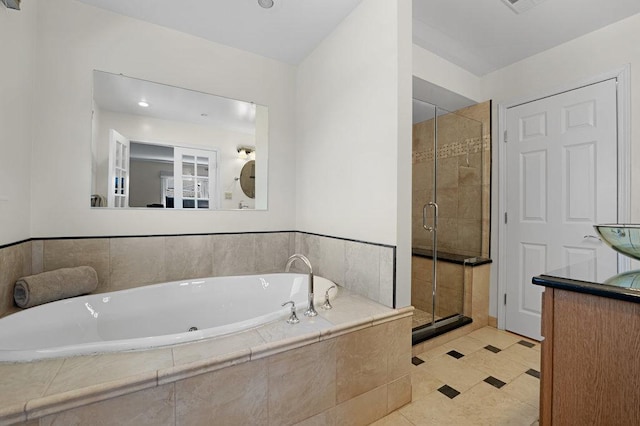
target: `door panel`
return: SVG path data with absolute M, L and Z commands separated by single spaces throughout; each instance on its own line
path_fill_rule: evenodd
M 540 340 L 541 287 L 531 285 L 531 277 L 569 265 L 587 279 L 605 278 L 616 273 L 616 253 L 597 240 L 585 236 L 594 234 L 592 224 L 617 221 L 617 177 L 616 84 L 613 79 L 511 108 L 507 110 L 507 238 L 507 286 L 506 329 Z
M 107 203 L 107 207 L 119 207 L 117 208 L 129 207 L 129 178 L 130 150 L 130 141 L 114 129 L 110 129 L 109 150 L 109 175 Z

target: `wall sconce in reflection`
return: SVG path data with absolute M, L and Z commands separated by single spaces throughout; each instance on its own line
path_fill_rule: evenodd
M 238 147 L 237 145 L 238 158 L 243 159 L 247 159 L 249 158 L 254 159 L 255 157 L 255 147 L 245 146 L 243 146 L 239 145 Z

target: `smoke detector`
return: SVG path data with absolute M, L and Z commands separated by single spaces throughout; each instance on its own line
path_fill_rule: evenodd
M 523 13 L 529 10 L 545 1 L 546 0 L 502 0 L 514 13 L 519 14 Z

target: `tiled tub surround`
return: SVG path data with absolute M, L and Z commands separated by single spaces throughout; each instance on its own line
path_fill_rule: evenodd
M 282 272 L 289 256 L 294 253 L 304 253 L 310 260 L 317 275 L 323 276 L 346 288 L 389 307 L 393 307 L 393 291 L 395 251 L 394 247 L 297 232 L 254 233 L 170 236 L 48 239 L 44 240 L 36 239 L 0 249 L 0 317 L 17 310 L 13 303 L 13 287 L 16 280 L 23 276 L 61 268 L 88 265 L 97 271 L 99 283 L 96 293 L 100 293 L 183 279 L 216 276 L 240 275 L 260 273 Z
M 438 149 L 435 154 L 433 149 L 434 129 L 433 119 L 413 125 L 413 178 L 412 189 L 413 193 L 412 212 L 413 246 L 432 247 L 432 235 L 422 228 L 422 206 L 433 198 L 433 158 L 437 155 L 438 163 L 438 179 L 436 183 L 437 199 L 439 207 L 439 229 L 438 238 L 439 248 L 447 252 L 473 256 L 489 257 L 491 143 L 490 100 L 438 117 Z M 482 123 L 482 134 L 478 135 L 477 126 L 470 126 L 468 118 Z
M 335 301 L 333 311 L 323 311 L 313 319 L 304 317 L 298 325 L 288 325 L 283 319 L 249 331 L 214 339 L 152 350 L 46 360 L 38 362 L 0 364 L 0 424 L 23 423 L 33 425 L 105 423 L 171 425 L 211 424 L 214 420 L 220 424 L 283 424 L 366 425 L 411 401 L 411 308 L 392 310 L 341 288 L 341 294 Z

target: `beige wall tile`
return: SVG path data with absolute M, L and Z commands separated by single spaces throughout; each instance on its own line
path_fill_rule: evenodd
M 489 194 L 491 149 L 490 102 L 484 102 L 437 118 L 438 151 L 435 155 L 438 159 L 438 202 L 441 208 L 440 248 L 453 253 L 488 257 L 489 239 L 489 228 L 483 223 L 473 223 L 477 231 L 464 231 L 478 236 L 478 242 L 471 247 L 465 243 L 462 236 L 455 235 L 459 219 L 489 220 L 490 202 Z M 427 246 L 431 240 L 421 230 L 422 215 L 421 208 L 425 201 L 425 194 L 432 187 L 434 126 L 436 119 L 413 125 L 413 192 L 412 225 L 413 233 L 412 242 L 414 246 Z M 461 190 L 457 194 L 458 204 L 455 211 L 451 213 L 452 191 L 455 187 Z M 449 224 L 441 224 L 445 219 L 450 219 Z
M 345 277 L 344 286 L 348 289 L 356 293 L 376 301 L 380 299 L 380 276 L 379 278 L 380 247 L 375 245 L 359 243 L 360 242 L 345 241 Z
M 263 234 L 256 234 L 255 241 L 254 256 L 256 260 L 255 269 L 255 273 L 262 273 L 283 272 L 289 255 L 289 233 L 265 233 Z
M 394 412 L 371 424 L 371 426 L 413 426 L 413 424 L 406 419 L 403 415 L 398 412 Z
M 451 157 L 449 158 L 438 158 L 438 164 L 437 187 L 438 189 L 447 188 L 458 188 L 458 157 Z
M 43 243 L 43 271 L 49 271 L 65 267 L 90 266 L 96 270 L 98 277 L 99 284 L 97 289 L 94 293 L 110 291 L 110 261 L 109 256 L 110 250 L 109 239 L 101 238 L 93 239 L 46 240 Z
M 8 406 L 13 404 L 22 403 L 26 400 L 42 397 L 63 362 L 62 358 L 42 361 L 16 364 L 12 363 L 0 363 L 0 397 L 1 405 Z
M 267 360 L 258 360 L 190 378 L 176 383 L 176 425 L 210 425 L 215 418 L 220 424 L 239 425 L 247 424 L 247 419 L 251 419 L 251 425 L 268 425 L 267 390 Z
M 295 249 L 296 253 L 304 254 L 310 261 L 314 269 L 314 273 L 335 282 L 340 285 L 345 286 L 345 246 L 346 242 L 343 240 L 301 233 L 297 233 Z M 306 269 L 297 269 L 304 272 Z M 296 262 L 294 266 L 299 267 Z
M 412 318 L 408 317 L 382 324 L 386 327 L 384 340 L 386 341 L 388 353 L 388 370 L 387 383 L 409 374 L 412 356 L 411 351 L 412 343 L 411 338 Z
M 335 407 L 321 413 L 300 422 L 295 424 L 295 426 L 337 426 L 336 419 L 336 409 Z
M 473 268 L 473 282 L 472 305 L 472 317 L 475 323 L 479 326 L 484 326 L 488 325 L 489 304 L 490 295 L 489 293 L 490 283 L 490 264 L 486 264 Z
M 166 281 L 165 237 L 146 237 L 142 238 L 114 238 L 110 240 L 110 263 L 111 279 L 109 291 L 119 290 L 157 283 Z
M 27 242 L 5 248 L 0 250 L 0 317 L 17 309 L 14 304 L 13 291 L 16 280 L 24 276 L 31 275 L 31 243 Z
M 412 400 L 412 388 L 411 377 L 410 375 L 406 375 L 392 382 L 387 385 L 388 400 L 387 407 L 387 413 L 394 411 L 411 402 Z
M 215 235 L 211 236 L 213 243 L 213 276 L 219 276 L 242 275 L 255 273 L 256 264 L 254 255 L 255 247 L 255 234 L 231 234 L 227 235 Z
M 458 218 L 440 218 L 438 225 L 438 250 L 450 253 L 455 253 L 455 251 L 458 246 Z
M 347 335 L 341 336 L 337 339 L 337 402 L 341 403 L 371 390 L 387 382 L 387 370 L 388 356 L 386 343 L 388 324 L 378 326 L 358 331 Z
M 433 142 L 435 131 L 435 122 L 432 120 L 428 120 L 414 125 L 413 144 L 413 151 L 423 152 L 433 147 Z
M 31 240 L 32 252 L 32 274 L 36 274 L 44 272 L 44 240 Z
M 459 187 L 459 201 L 457 215 L 459 219 L 473 219 L 482 220 L 482 185 L 473 185 L 471 186 Z
M 174 385 L 170 384 L 145 390 L 70 410 L 57 414 L 46 416 L 40 419 L 40 426 L 67 425 L 107 424 L 128 425 L 175 425 L 174 406 Z
M 343 426 L 362 426 L 369 425 L 387 414 L 387 386 L 383 385 L 347 401 L 337 406 L 337 424 Z
M 265 342 L 256 330 L 249 330 L 247 331 L 213 339 L 208 339 L 172 347 L 174 362 L 176 366 L 204 360 L 209 358 L 239 351 L 259 345 Z
M 465 189 L 469 187 L 462 188 L 454 187 L 440 188 L 437 193 L 437 198 L 439 218 L 455 218 L 459 217 L 459 205 L 462 204 L 466 205 L 467 201 L 462 198 L 469 192 Z M 429 216 L 430 218 L 433 212 L 429 212 Z M 431 223 L 431 220 L 427 221 Z
M 269 393 L 268 397 L 269 417 L 269 424 L 291 424 L 321 413 L 334 406 L 336 399 L 336 342 L 334 338 L 322 342 L 276 355 L 268 358 L 268 373 Z
M 82 356 L 65 358 L 64 362 L 47 390 L 46 395 L 50 395 L 129 377 L 139 374 L 146 373 L 173 366 L 173 361 L 171 348 L 139 352 L 127 352 L 106 354 L 91 356 Z
M 458 248 L 457 253 L 471 257 L 479 256 L 481 254 L 482 246 L 482 221 L 479 219 L 458 219 Z
M 179 236 L 165 237 L 166 275 L 166 281 L 172 281 L 185 279 L 209 277 L 213 275 L 213 242 L 210 236 L 206 235 L 204 236 Z
M 467 156 L 463 155 L 459 157 L 459 168 L 458 172 L 459 186 L 467 186 L 471 185 L 476 186 L 482 183 L 482 153 L 470 153 L 468 157 L 469 161 L 469 165 L 467 167 Z
M 380 296 L 377 302 L 389 307 L 393 307 L 393 297 L 394 269 L 394 250 L 391 248 L 383 247 L 379 247 L 380 261 L 379 266 Z

